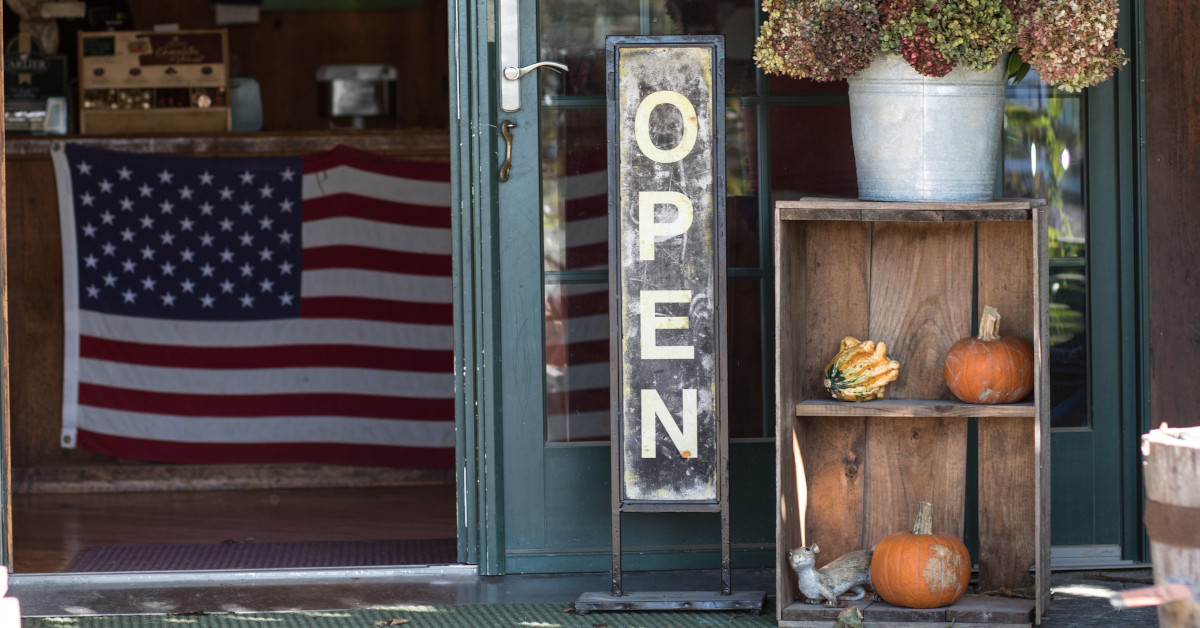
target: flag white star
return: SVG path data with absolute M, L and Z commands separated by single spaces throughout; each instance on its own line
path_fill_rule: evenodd
M 280 299 L 281 305 L 288 306 L 292 305 L 294 297 L 289 292 L 285 292 L 280 295 Z
M 181 250 L 180 253 L 182 261 L 187 262 L 194 262 L 195 253 L 188 247 Z
M 232 293 L 235 286 L 235 284 L 231 281 L 227 279 L 220 284 L 222 293 Z
M 239 270 L 240 270 L 243 277 L 252 277 L 254 267 L 247 262 L 242 265 Z
M 131 258 L 127 258 L 123 263 L 122 261 L 123 272 L 127 272 L 130 273 L 134 272 L 136 268 L 136 264 Z
M 192 219 L 185 217 L 180 221 L 180 225 L 181 231 L 191 231 L 194 224 L 194 222 Z
M 292 211 L 293 203 L 290 199 L 286 199 L 280 203 L 280 209 L 282 212 L 289 213 Z
M 292 181 L 295 174 L 296 174 L 291 168 L 287 168 L 280 173 L 281 177 L 284 181 Z
M 126 166 L 122 166 L 118 171 L 118 175 L 121 180 L 131 180 L 131 175 L 134 173 Z
M 89 223 L 82 227 L 85 237 L 94 237 L 96 232 L 96 227 L 95 227 Z
M 110 242 L 107 242 L 102 246 L 103 250 L 103 254 L 106 256 L 111 256 L 115 255 L 116 246 Z
M 103 276 L 104 283 L 106 287 L 112 287 L 116 285 L 117 277 L 110 272 Z
M 202 307 L 205 308 L 214 308 L 215 298 L 206 293 L 201 299 Z
M 86 267 L 91 268 L 96 268 L 100 259 L 91 254 L 90 254 L 83 258 Z
M 90 285 L 86 288 L 89 298 L 98 298 L 100 291 L 100 289 L 94 285 Z
M 175 296 L 170 293 L 164 293 L 161 297 L 164 307 L 173 307 L 175 303 Z
M 208 263 L 204 263 L 206 264 L 200 268 L 203 277 L 213 277 L 214 275 L 215 267 Z
M 261 194 L 261 198 L 271 198 L 273 194 L 274 190 L 269 184 L 264 184 L 264 186 L 258 190 Z
M 193 195 L 193 190 L 189 186 L 186 185 L 178 191 L 181 197 L 181 200 L 191 200 Z
M 233 190 L 226 186 L 218 191 L 222 200 L 232 200 L 233 196 Z
M 173 173 L 171 173 L 164 169 L 157 175 L 159 179 L 160 183 L 165 184 L 170 183 L 173 177 Z
M 143 259 L 146 260 L 153 259 L 156 251 L 147 245 L 140 250 Z
M 159 206 L 162 214 L 169 214 L 173 213 L 174 206 L 175 205 L 168 200 L 164 200 Z
M 132 230 L 127 227 L 121 232 L 122 240 L 126 242 L 132 242 L 134 238 L 135 234 Z
M 252 215 L 254 207 L 249 201 L 245 201 L 239 206 L 243 215 Z
M 232 263 L 234 255 L 232 251 L 227 248 L 219 253 L 222 263 Z
M 175 266 L 168 261 L 161 265 L 162 274 L 165 276 L 174 276 Z
M 239 238 L 243 246 L 251 246 L 254 236 L 248 232 L 244 232 Z
M 124 211 L 132 211 L 134 205 L 134 201 L 127 196 L 120 200 L 121 210 Z
M 175 236 L 170 231 L 166 231 L 159 235 L 163 246 L 172 246 Z
M 201 236 L 201 246 L 213 246 L 214 236 L 206 232 L 206 233 Z
M 212 215 L 214 206 L 210 203 L 206 201 L 199 206 L 202 215 Z
M 142 197 L 147 198 L 151 197 L 153 190 L 148 184 L 144 183 L 138 189 Z
M 113 184 L 106 178 L 99 183 L 101 193 L 111 193 L 113 186 Z
M 279 264 L 280 274 L 283 275 L 290 275 L 292 271 L 293 264 L 287 261 L 285 261 Z
M 293 235 L 290 231 L 285 229 L 285 230 L 279 233 L 279 238 L 282 244 L 290 244 L 292 239 Z
M 259 220 L 260 228 L 263 230 L 269 230 L 273 224 L 273 220 L 265 215 L 264 217 Z
M 136 298 L 136 294 L 130 289 L 127 289 L 122 295 L 125 303 L 134 303 Z
M 156 285 L 156 281 L 151 277 L 147 276 L 141 281 L 144 291 L 152 291 Z
M 243 308 L 253 308 L 254 297 L 247 293 L 240 299 L 241 304 Z
M 195 287 L 195 283 L 189 279 L 185 279 L 180 285 L 181 291 L 187 293 L 192 293 Z
M 103 223 L 107 225 L 111 225 L 116 216 L 106 209 L 100 216 Z
M 154 219 L 148 215 L 144 215 L 140 220 L 143 229 L 148 229 L 152 228 L 154 223 Z
M 265 278 L 258 283 L 262 292 L 268 293 L 272 291 L 273 287 L 273 282 L 269 278 Z
M 233 226 L 234 222 L 227 217 L 218 223 L 221 227 L 221 231 L 231 231 Z
M 274 252 L 270 249 L 265 247 L 259 251 L 260 260 L 266 262 L 271 261 Z
M 89 193 L 85 192 L 80 198 L 80 200 L 83 206 L 92 206 L 95 199 L 96 198 Z
M 202 185 L 211 185 L 213 180 L 213 175 L 207 170 L 199 175 L 200 181 Z
M 80 162 L 77 166 L 78 170 L 81 175 L 90 175 L 92 166 L 86 162 Z
M 247 170 L 239 176 L 243 184 L 252 184 L 255 175 L 248 170 Z

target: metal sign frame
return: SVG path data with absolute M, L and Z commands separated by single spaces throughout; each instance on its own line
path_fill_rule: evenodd
M 612 587 L 609 593 L 586 593 L 576 602 L 576 611 L 609 610 L 738 609 L 761 613 L 766 592 L 733 593 L 731 583 L 728 477 L 725 212 L 724 36 L 608 36 L 606 43 L 608 126 L 612 523 Z M 712 512 L 721 515 L 721 584 L 719 592 L 659 592 L 632 595 L 623 590 L 621 529 L 623 513 Z

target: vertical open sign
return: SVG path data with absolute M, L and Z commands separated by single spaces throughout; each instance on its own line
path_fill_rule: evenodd
M 626 511 L 719 510 L 725 499 L 727 471 L 725 323 L 724 136 L 723 39 L 718 36 L 679 36 L 671 37 L 609 37 L 609 109 L 610 269 L 614 499 Z

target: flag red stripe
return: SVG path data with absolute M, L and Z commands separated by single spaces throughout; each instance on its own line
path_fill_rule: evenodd
M 305 271 L 341 268 L 348 268 L 415 275 L 452 277 L 452 259 L 450 255 L 413 253 L 345 245 L 321 247 L 303 249 L 303 267 Z
M 600 242 L 591 244 L 568 247 L 566 251 L 566 269 L 572 269 L 588 268 L 608 265 L 608 242 Z
M 345 165 L 364 171 L 403 178 L 443 182 L 451 182 L 449 164 L 438 162 L 422 162 L 404 161 L 388 158 L 369 152 L 342 145 L 338 145 L 331 150 L 304 156 L 304 170 L 306 174 Z
M 605 340 L 573 342 L 567 343 L 567 364 L 576 365 L 608 362 L 610 357 L 609 352 L 609 340 Z M 547 345 L 547 353 L 562 345 Z
M 363 418 L 452 421 L 454 416 L 454 402 L 453 398 L 433 399 L 331 393 L 325 394 L 288 394 L 232 395 L 227 396 L 152 392 L 91 384 L 81 382 L 79 386 L 79 404 L 119 411 L 199 417 L 275 417 L 298 416 L 345 416 Z
M 80 338 L 80 357 L 129 364 L 176 368 L 225 369 L 304 368 L 308 367 L 359 368 L 409 372 L 448 373 L 453 370 L 453 352 L 354 345 L 300 345 L 237 347 L 193 347 L 150 344 L 112 340 L 84 335 Z
M 313 297 L 301 299 L 301 318 L 312 319 L 345 318 L 384 322 L 446 326 L 451 324 L 453 313 L 453 305 L 449 303 L 429 303 L 396 301 L 355 297 Z
M 418 469 L 451 469 L 454 463 L 454 449 L 327 443 L 226 443 L 180 442 L 132 438 L 102 434 L 79 428 L 77 436 L 78 446 L 97 453 L 119 457 L 129 457 L 130 452 L 138 452 L 139 459 L 155 461 L 191 464 L 297 463 L 344 464 L 351 460 L 360 465 L 413 468 Z
M 421 227 L 451 229 L 451 217 L 446 207 L 442 207 L 410 204 L 373 198 L 347 193 L 340 193 L 303 200 L 303 222 L 332 218 L 355 218 L 393 224 Z
M 585 219 L 602 217 L 608 215 L 608 201 L 607 197 L 603 195 L 596 196 L 582 197 L 565 201 L 565 217 L 568 222 Z
M 595 389 L 576 389 L 546 394 L 547 414 L 554 415 L 583 412 L 590 412 L 610 409 L 610 388 L 597 388 Z

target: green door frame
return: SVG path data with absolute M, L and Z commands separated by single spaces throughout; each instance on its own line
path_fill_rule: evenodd
M 448 4 L 449 17 L 452 201 L 456 430 L 459 561 L 479 565 L 480 573 L 488 574 L 504 572 L 503 445 L 500 374 L 502 358 L 494 349 L 500 347 L 499 282 L 492 278 L 499 268 L 497 197 L 495 178 L 495 98 L 485 77 L 495 66 L 494 35 L 480 25 L 488 24 L 491 5 L 487 0 L 451 0 Z

